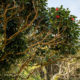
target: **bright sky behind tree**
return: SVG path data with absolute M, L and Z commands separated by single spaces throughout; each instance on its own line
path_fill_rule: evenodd
M 70 13 L 74 15 L 77 16 L 78 19 L 80 19 L 80 0 L 48 0 L 48 7 L 60 7 L 62 4 L 64 8 L 70 8 L 68 9 L 72 12 Z

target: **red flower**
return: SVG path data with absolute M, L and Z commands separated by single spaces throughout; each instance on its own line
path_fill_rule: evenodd
M 74 21 L 74 18 L 71 18 L 72 21 Z
M 58 15 L 56 15 L 56 18 L 59 19 L 61 17 Z
M 58 9 L 60 8 L 56 8 L 56 11 L 60 10 Z

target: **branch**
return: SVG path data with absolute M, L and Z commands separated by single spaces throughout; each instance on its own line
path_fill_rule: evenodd
M 35 55 L 36 54 L 32 55 L 30 59 L 26 60 L 21 66 L 20 69 L 17 74 L 19 74 L 16 76 L 16 80 L 18 79 L 19 75 L 22 71 L 25 67 L 26 66 L 27 67 L 30 62 L 34 59 Z
M 30 23 L 31 24 L 25 24 L 19 31 L 14 34 L 8 39 L 7 38 L 8 41 L 12 39 L 17 36 L 17 35 L 25 30 L 27 29 L 25 28 L 29 28 L 31 26 L 38 16 L 38 12 L 36 8 L 34 8 L 35 13 L 36 13 L 34 17 Z M 29 13 L 28 17 L 30 15 Z

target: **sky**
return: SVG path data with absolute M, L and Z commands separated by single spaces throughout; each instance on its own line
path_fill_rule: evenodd
M 64 8 L 70 8 L 68 9 L 72 12 L 70 13 L 74 15 L 77 16 L 77 19 L 80 19 L 80 0 L 48 0 L 48 7 L 60 7 L 60 5 L 63 5 Z

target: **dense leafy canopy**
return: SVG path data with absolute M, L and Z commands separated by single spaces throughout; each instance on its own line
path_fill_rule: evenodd
M 16 63 L 16 60 L 21 59 L 29 59 L 28 63 L 32 64 L 36 63 L 40 65 L 41 63 L 41 65 L 45 62 L 49 61 L 49 58 L 51 58 L 55 57 L 55 60 L 60 54 L 65 54 L 63 55 L 74 54 L 76 53 L 78 40 L 79 34 L 79 26 L 74 15 L 70 15 L 70 13 L 69 9 L 64 9 L 62 5 L 60 8 L 47 8 L 47 0 L 0 0 L 0 39 L 0 73 L 4 74 L 7 70 L 9 70 L 11 65 Z M 22 66 L 24 69 L 25 64 L 23 64 Z M 22 71 L 22 67 L 21 69 L 20 67 L 21 71 L 18 72 L 18 74 Z M 33 59 L 34 56 L 32 55 L 35 55 L 35 58 Z M 53 54 L 56 53 L 56 55 Z M 58 53 L 59 55 L 57 55 Z M 5 77 L 3 78 L 5 79 Z M 7 77 L 6 79 L 7 80 Z

